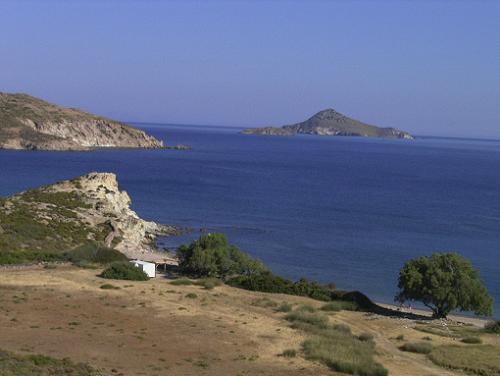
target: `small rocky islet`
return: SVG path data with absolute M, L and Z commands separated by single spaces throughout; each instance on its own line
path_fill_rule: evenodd
M 287 136 L 292 136 L 298 134 L 303 134 L 325 136 L 345 136 L 372 137 L 411 140 L 415 138 L 409 133 L 395 128 L 384 128 L 364 123 L 346 116 L 333 109 L 327 109 L 317 113 L 305 121 L 299 123 L 277 127 L 248 128 L 242 131 L 243 134 L 252 135 Z

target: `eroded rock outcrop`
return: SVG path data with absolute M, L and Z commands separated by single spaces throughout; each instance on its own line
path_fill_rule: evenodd
M 93 172 L 84 176 L 20 193 L 0 201 L 0 223 L 3 231 L 0 235 L 0 251 L 4 249 L 34 252 L 65 252 L 88 242 L 93 242 L 117 249 L 132 259 L 146 253 L 153 253 L 156 249 L 155 240 L 158 235 L 166 235 L 176 233 L 174 228 L 141 219 L 130 207 L 131 200 L 126 191 L 120 191 L 115 174 Z

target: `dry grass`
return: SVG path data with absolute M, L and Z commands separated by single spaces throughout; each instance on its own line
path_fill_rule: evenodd
M 462 370 L 469 373 L 482 376 L 500 376 L 500 348 L 489 345 L 473 345 L 469 346 L 447 345 L 435 348 L 428 357 L 436 364 L 451 369 Z

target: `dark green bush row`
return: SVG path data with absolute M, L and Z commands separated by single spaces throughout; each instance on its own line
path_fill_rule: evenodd
M 260 274 L 248 276 L 241 276 L 235 277 L 227 281 L 229 285 L 253 291 L 267 292 L 272 293 L 280 293 L 292 295 L 305 296 L 315 299 L 325 301 L 331 300 L 331 291 L 329 288 L 314 282 L 309 281 L 305 279 L 301 279 L 296 282 L 277 276 L 269 272 Z

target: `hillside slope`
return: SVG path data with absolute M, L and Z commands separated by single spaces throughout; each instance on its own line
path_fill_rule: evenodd
M 64 108 L 25 94 L 14 94 L 0 93 L 0 148 L 11 149 L 50 150 L 88 150 L 94 148 L 163 148 L 163 142 L 147 134 L 143 131 L 115 121 L 81 111 L 77 109 Z
M 306 134 L 326 136 L 350 136 L 373 137 L 404 139 L 414 139 L 409 133 L 393 128 L 383 128 L 363 123 L 357 120 L 352 119 L 332 109 L 328 109 L 319 112 L 307 120 L 300 123 L 278 127 L 251 128 L 245 129 L 242 133 L 246 134 L 263 135 L 271 135 L 290 136 L 296 134 Z

